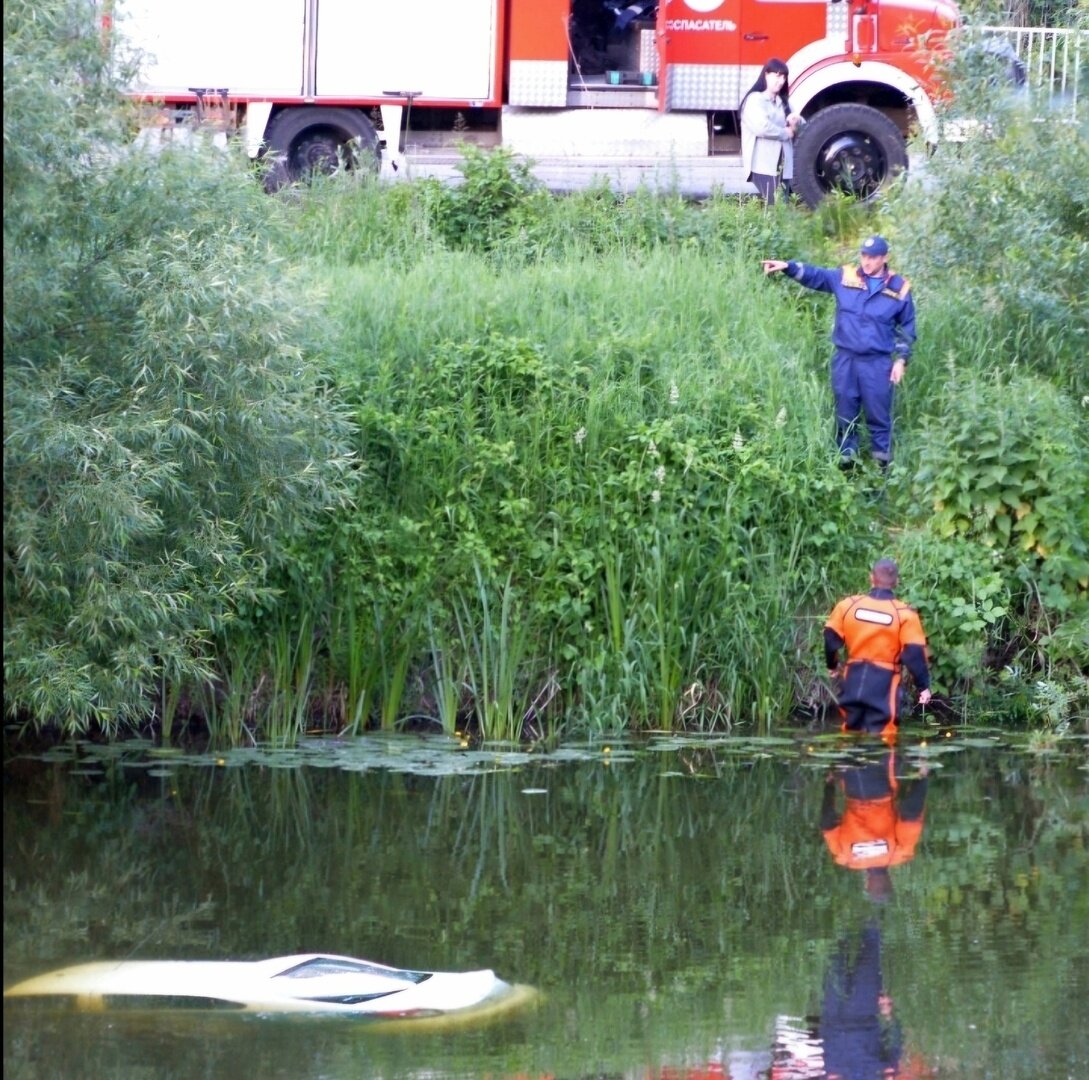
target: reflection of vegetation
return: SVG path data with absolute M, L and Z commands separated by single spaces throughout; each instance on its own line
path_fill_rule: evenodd
M 918 981 L 906 962 L 898 966 L 903 998 L 912 1022 L 928 1029 L 930 1051 L 952 1072 L 987 1059 L 1004 1061 L 999 1074 L 1024 1076 L 1063 1075 L 1065 1061 L 1086 1060 L 1085 1032 L 1054 1021 L 1069 1012 L 1070 1002 L 1084 1000 L 1087 951 L 1085 936 L 1069 929 L 1089 925 L 1089 794 L 1083 782 L 1062 784 L 1055 770 L 1020 758 L 986 755 L 969 760 L 942 784 L 915 879 L 915 917 L 919 925 L 921 955 L 948 972 L 948 979 Z M 1023 1032 L 1019 1038 L 994 1039 L 997 1033 Z M 926 1022 L 935 1015 L 943 1017 L 940 1025 Z
M 215 905 L 208 901 L 194 905 L 180 902 L 176 896 L 161 896 L 154 886 L 153 864 L 149 861 L 130 862 L 121 854 L 115 867 L 110 859 L 92 869 L 69 874 L 61 885 L 60 896 L 39 881 L 20 886 L 15 881 L 4 900 L 12 922 L 20 924 L 20 932 L 5 949 L 9 964 L 24 970 L 39 966 L 43 955 L 63 956 L 89 952 L 122 957 L 152 941 L 164 953 L 187 955 L 205 954 L 215 949 L 215 935 L 211 927 Z M 116 919 L 118 905 L 131 910 L 130 918 Z
M 192 824 L 176 814 L 168 802 L 156 803 L 133 799 L 125 787 L 111 782 L 104 790 L 87 792 L 81 779 L 65 777 L 65 768 L 53 765 L 41 788 L 51 819 L 40 827 L 28 828 L 20 814 L 18 826 L 5 811 L 4 934 L 5 963 L 23 972 L 41 965 L 43 957 L 63 958 L 82 955 L 129 956 L 147 947 L 187 955 L 199 955 L 215 948 L 215 903 L 206 896 L 185 895 L 162 883 L 176 867 L 163 851 L 185 851 L 179 844 Z

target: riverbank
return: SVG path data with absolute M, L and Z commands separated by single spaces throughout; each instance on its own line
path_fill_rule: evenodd
M 1085 132 L 1010 114 L 991 138 L 948 149 L 930 160 L 926 186 L 907 182 L 870 206 L 830 199 L 815 212 L 722 194 L 701 202 L 647 190 L 621 196 L 602 186 L 557 198 L 507 154 L 466 154 L 462 185 L 423 180 L 390 186 L 344 176 L 269 199 L 238 160 L 196 150 L 76 163 L 80 199 L 56 197 L 54 232 L 71 240 L 41 248 L 39 204 L 14 205 L 7 237 L 12 292 L 5 332 L 6 715 L 15 727 L 118 735 L 151 727 L 166 744 L 195 724 L 216 744 L 289 743 L 311 729 L 347 734 L 424 725 L 489 740 L 548 739 L 647 729 L 767 733 L 827 706 L 819 629 L 836 598 L 861 589 L 877 556 L 900 561 L 903 598 L 918 607 L 929 633 L 936 692 L 956 712 L 1057 728 L 1087 713 L 1089 547 L 1086 310 L 1079 272 L 1086 252 Z M 830 300 L 760 272 L 760 259 L 789 256 L 828 266 L 854 260 L 860 238 L 877 230 L 891 239 L 893 268 L 910 278 L 919 311 L 920 342 L 896 401 L 894 468 L 844 475 L 837 467 L 828 384 Z M 1046 162 L 1072 178 L 1062 189 L 1033 173 Z M 52 160 L 30 131 L 19 145 Z M 52 166 L 31 173 L 48 188 Z

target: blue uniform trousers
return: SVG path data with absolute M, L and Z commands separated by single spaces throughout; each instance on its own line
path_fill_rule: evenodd
M 847 459 L 856 456 L 859 449 L 859 419 L 864 415 L 869 433 L 872 454 L 879 462 L 891 461 L 892 419 L 894 384 L 889 380 L 894 361 L 888 356 L 861 356 L 838 349 L 832 358 L 831 381 L 835 401 L 836 437 L 841 455 Z

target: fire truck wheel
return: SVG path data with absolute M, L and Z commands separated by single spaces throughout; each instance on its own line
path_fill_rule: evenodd
M 886 116 L 872 107 L 856 104 L 837 104 L 819 111 L 799 134 L 795 147 L 793 189 L 808 206 L 815 207 L 830 191 L 839 190 L 863 200 L 872 199 L 886 182 L 907 167 L 906 143 L 898 127 Z
M 350 169 L 363 168 L 374 170 L 378 168 L 378 135 L 367 115 L 357 109 L 334 107 L 287 108 L 275 116 L 268 128 L 267 139 L 265 186 L 270 192 L 296 181 L 305 180 L 315 173 L 330 174 L 342 165 Z

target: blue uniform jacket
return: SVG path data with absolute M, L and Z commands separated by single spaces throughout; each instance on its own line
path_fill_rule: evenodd
M 916 337 L 914 303 L 910 291 L 910 283 L 900 275 L 888 273 L 881 288 L 872 293 L 868 289 L 865 276 L 859 268 L 852 266 L 825 268 L 789 261 L 786 270 L 789 276 L 807 288 L 832 293 L 836 300 L 836 313 L 832 339 L 837 348 L 859 357 L 878 357 L 910 360 L 912 347 Z

